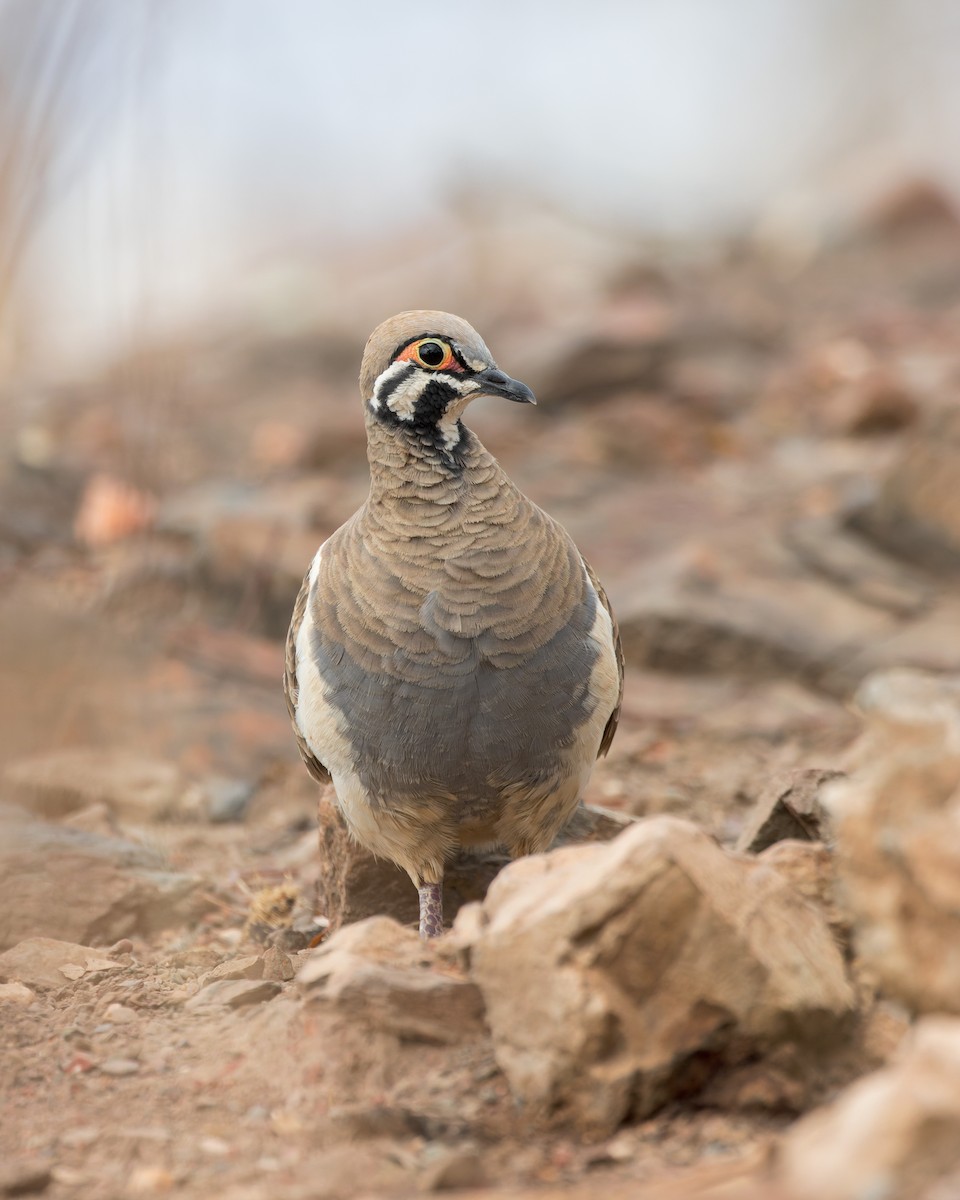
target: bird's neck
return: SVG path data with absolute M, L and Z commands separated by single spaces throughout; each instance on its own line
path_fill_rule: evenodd
M 370 500 L 402 500 L 413 503 L 439 504 L 448 506 L 469 491 L 482 478 L 487 479 L 491 472 L 498 470 L 496 463 L 472 432 L 459 422 L 448 430 L 434 428 L 426 431 L 394 425 L 387 427 L 374 417 L 367 417 L 368 452 L 371 480 Z

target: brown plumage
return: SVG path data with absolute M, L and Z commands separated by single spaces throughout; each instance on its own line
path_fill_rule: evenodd
M 319 781 L 333 780 L 342 814 L 357 841 L 406 870 L 420 891 L 422 934 L 441 933 L 440 889 L 445 861 L 462 845 L 501 844 L 514 856 L 545 850 L 574 811 L 594 760 L 608 749 L 616 728 L 622 692 L 623 665 L 618 631 L 604 591 L 565 530 L 519 491 L 460 419 L 469 401 L 483 394 L 533 403 L 530 389 L 500 372 L 482 340 L 463 319 L 440 312 L 411 312 L 389 319 L 370 335 L 359 379 L 366 417 L 372 490 L 363 507 L 319 549 L 298 596 L 287 641 L 285 691 L 298 746 L 309 771 Z

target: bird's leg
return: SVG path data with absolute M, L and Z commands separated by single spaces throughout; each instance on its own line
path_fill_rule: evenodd
M 428 939 L 440 936 L 444 932 L 443 925 L 442 900 L 442 884 L 438 882 L 421 882 L 418 887 L 420 917 L 419 922 L 419 931 L 421 938 Z

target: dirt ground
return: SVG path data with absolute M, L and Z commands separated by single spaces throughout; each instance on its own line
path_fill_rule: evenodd
M 46 980 L 8 970 L 0 1004 L 0 1195 L 280 1198 L 396 1195 L 458 1188 L 544 1196 L 790 1196 L 766 1169 L 793 1122 L 889 1055 L 910 1018 L 899 1009 L 872 1009 L 871 1043 L 805 1089 L 697 1085 L 599 1138 L 517 1104 L 487 1036 L 451 1027 L 431 1037 L 396 1034 L 349 1002 L 319 1004 L 294 977 L 337 914 L 318 910 L 317 789 L 299 763 L 280 691 L 283 634 L 301 575 L 315 548 L 365 495 L 364 431 L 354 382 L 363 338 L 323 330 L 185 338 L 126 358 L 98 377 L 33 392 L 12 384 L 0 418 L 5 455 L 0 476 L 0 818 L 6 862 L 0 887 L 0 951 L 37 936 L 98 950 L 72 964 L 54 948 Z M 621 619 L 628 666 L 623 717 L 611 754 L 596 767 L 584 801 L 643 818 L 663 813 L 691 820 L 733 849 L 759 796 L 786 771 L 845 768 L 862 723 L 851 697 L 869 672 L 896 665 L 958 671 L 960 507 L 948 481 L 960 462 L 956 421 L 960 358 L 960 224 L 923 188 L 906 192 L 837 244 L 801 255 L 789 247 L 629 248 L 560 332 L 509 300 L 484 334 L 503 367 L 538 391 L 538 409 L 478 411 L 472 425 L 525 491 L 567 525 L 603 580 Z M 441 953 L 437 969 L 459 979 L 463 965 Z

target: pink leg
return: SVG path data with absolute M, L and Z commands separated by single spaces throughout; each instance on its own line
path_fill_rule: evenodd
M 421 938 L 428 939 L 440 936 L 444 932 L 442 910 L 442 885 L 438 883 L 423 883 L 418 887 L 420 915 L 419 930 Z

